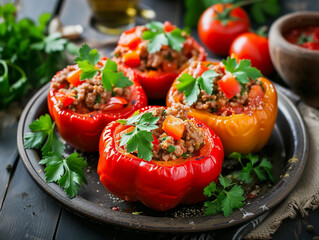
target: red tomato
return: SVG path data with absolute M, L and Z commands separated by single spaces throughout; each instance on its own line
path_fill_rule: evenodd
M 269 49 L 268 38 L 258 35 L 254 33 L 243 33 L 234 40 L 231 46 L 230 50 L 229 55 L 234 54 L 236 55 L 238 59 L 247 59 L 251 60 L 252 67 L 255 67 L 261 71 L 263 75 L 268 75 L 273 72 L 274 68 L 270 56 Z
M 232 4 L 216 4 L 205 10 L 203 14 L 202 14 L 198 23 L 198 33 L 200 38 L 204 45 L 214 53 L 220 55 L 227 55 L 229 51 L 232 42 L 236 37 L 242 33 L 249 31 L 250 25 L 249 19 L 247 14 L 242 8 L 238 7 L 230 11 L 229 16 L 232 20 L 228 20 L 226 24 L 223 24 L 221 20 L 218 19 L 218 13 L 225 12 L 224 5 L 227 9 L 232 7 Z
M 241 89 L 238 83 L 235 78 L 231 73 L 227 73 L 222 79 L 217 82 L 222 91 L 228 99 L 232 98 L 233 97 L 238 93 L 242 90 Z

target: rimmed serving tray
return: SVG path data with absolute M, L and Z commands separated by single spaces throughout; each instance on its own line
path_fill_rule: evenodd
M 225 217 L 221 214 L 210 216 L 204 216 L 202 209 L 203 203 L 187 206 L 180 206 L 170 211 L 164 212 L 157 212 L 149 209 L 138 203 L 128 203 L 113 196 L 101 185 L 96 169 L 99 154 L 89 154 L 81 153 L 89 163 L 86 172 L 88 184 L 83 187 L 75 198 L 70 199 L 56 183 L 46 183 L 44 173 L 44 167 L 38 164 L 40 157 L 39 151 L 24 149 L 23 144 L 24 134 L 30 131 L 28 126 L 42 114 L 48 113 L 47 102 L 46 102 L 49 85 L 47 84 L 36 93 L 26 106 L 21 116 L 18 128 L 17 140 L 19 152 L 26 169 L 37 184 L 41 187 L 44 192 L 54 199 L 61 205 L 71 211 L 98 222 L 138 230 L 170 233 L 206 231 L 230 227 L 245 222 L 250 219 L 254 218 L 279 204 L 293 189 L 302 175 L 308 156 L 309 145 L 307 132 L 303 121 L 294 104 L 278 90 L 278 114 L 276 124 L 270 139 L 262 151 L 273 163 L 276 182 L 267 192 L 250 200 L 240 209 L 235 210 L 232 215 Z M 66 152 L 70 153 L 75 150 L 67 145 Z M 137 212 L 143 212 L 137 216 Z

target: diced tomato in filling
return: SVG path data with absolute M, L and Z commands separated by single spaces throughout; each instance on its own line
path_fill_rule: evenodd
M 160 145 L 158 139 L 154 136 L 156 135 L 152 134 L 154 139 L 152 143 L 153 144 L 153 148 L 155 151 L 159 151 L 160 149 Z
M 103 110 L 117 110 L 121 109 L 128 103 L 126 99 L 122 97 L 111 97 L 107 103 L 108 104 L 105 104 L 101 105 L 100 109 Z
M 131 50 L 135 50 L 142 41 L 142 39 L 134 32 L 124 32 L 126 33 L 122 34 L 120 38 L 118 43 L 119 45 L 127 47 L 131 49 Z
M 198 64 L 196 68 L 195 69 L 194 71 L 193 69 L 192 75 L 195 79 L 196 78 L 202 75 L 205 71 L 209 70 L 209 68 L 205 66 L 201 65 L 203 64 Z
M 228 99 L 230 99 L 235 96 L 235 95 L 241 91 L 241 89 L 238 82 L 236 81 L 235 76 L 234 76 L 230 73 L 225 74 L 222 79 L 217 82 L 222 91 Z
M 56 91 L 55 96 L 58 100 L 59 101 L 62 103 L 65 108 L 74 102 L 75 98 L 69 94 L 61 93 L 62 92 L 57 92 Z
M 81 69 L 76 69 L 78 70 L 75 70 L 69 73 L 68 74 L 66 78 L 69 83 L 76 87 L 81 84 L 85 82 L 86 81 L 81 81 L 80 78 L 81 73 L 82 73 Z
M 176 26 L 172 25 L 169 21 L 165 21 L 164 24 L 164 31 L 166 32 L 170 32 L 176 28 Z
M 131 67 L 137 67 L 140 63 L 141 62 L 139 54 L 135 51 L 131 51 L 123 55 L 123 62 L 127 65 Z
M 182 137 L 185 130 L 185 125 L 183 120 L 179 118 L 177 118 L 171 115 L 170 115 L 168 116 L 167 116 L 163 123 L 163 130 L 169 135 L 173 137 L 178 140 L 180 140 Z

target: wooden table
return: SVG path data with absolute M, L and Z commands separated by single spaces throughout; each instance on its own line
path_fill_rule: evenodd
M 24 167 L 17 150 L 16 141 L 16 131 L 18 120 L 13 114 L 7 114 L 10 110 L 6 112 L 0 112 L 0 218 L 0 239 L 69 239 L 141 239 L 231 239 L 238 227 L 206 233 L 182 234 L 175 235 L 148 233 L 130 231 L 96 223 L 68 211 L 60 206 L 43 192 L 31 178 Z M 90 18 L 91 14 L 88 8 L 86 0 L 66 0 L 62 1 L 54 0 L 22 0 L 19 12 L 19 18 L 26 17 L 36 20 L 42 12 L 58 12 L 63 24 L 80 24 L 84 26 L 83 40 L 91 45 L 95 44 L 103 48 L 103 54 L 109 54 L 114 45 L 108 41 L 115 41 L 117 37 L 103 35 L 90 26 Z M 300 216 L 293 220 L 286 220 L 273 237 L 277 239 L 310 239 L 314 236 L 319 234 L 319 210 L 310 213 L 309 217 L 303 220 Z M 141 1 L 155 10 L 157 14 L 157 20 L 162 21 L 168 20 L 182 27 L 183 13 L 183 2 L 179 0 L 152 0 Z M 319 2 L 315 0 L 311 1 L 287 1 L 282 1 L 283 7 L 283 13 L 293 11 L 299 2 L 303 2 L 302 6 L 306 9 L 319 10 Z M 310 233 L 306 230 L 306 224 L 313 224 L 314 232 Z M 59 2 L 63 3 L 59 8 Z M 217 57 L 211 54 L 210 57 Z

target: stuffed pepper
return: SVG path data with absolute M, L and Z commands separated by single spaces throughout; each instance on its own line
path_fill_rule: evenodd
M 197 60 L 202 61 L 206 59 L 206 54 L 204 49 L 191 37 L 185 32 L 168 22 L 163 23 L 157 22 L 152 22 L 143 26 L 139 26 L 124 32 L 119 39 L 118 44 L 113 53 L 115 61 L 123 63 L 134 70 L 138 77 L 148 97 L 154 99 L 165 98 L 170 86 L 179 73 L 187 67 L 192 61 Z
M 56 74 L 52 79 L 48 96 L 48 106 L 50 114 L 55 122 L 59 132 L 63 139 L 72 146 L 80 150 L 90 152 L 98 151 L 99 138 L 102 131 L 108 123 L 119 118 L 123 118 L 128 117 L 138 109 L 147 105 L 147 98 L 142 88 L 136 79 L 133 71 L 122 67 L 109 59 L 103 58 L 101 60 L 94 50 L 91 51 L 87 45 L 81 48 L 82 56 L 77 59 L 78 64 L 69 66 Z M 84 59 L 85 51 L 87 56 L 89 60 Z
M 129 201 L 140 201 L 149 208 L 161 211 L 165 211 L 173 208 L 179 204 L 191 204 L 204 200 L 203 189 L 210 183 L 217 180 L 222 168 L 223 156 L 223 147 L 218 136 L 204 124 L 187 116 L 188 107 L 177 103 L 170 108 L 160 107 L 146 107 L 135 113 L 132 117 L 112 122 L 103 131 L 100 141 L 100 157 L 98 165 L 98 172 L 101 182 L 111 193 L 120 198 Z
M 275 123 L 278 109 L 277 104 L 277 96 L 276 91 L 272 83 L 261 75 L 260 71 L 252 67 L 249 60 L 243 60 L 239 62 L 233 58 L 229 58 L 220 63 L 206 62 L 195 62 L 178 77 L 170 89 L 167 98 L 167 106 L 170 106 L 174 103 L 181 103 L 192 107 L 188 115 L 203 122 L 217 133 L 221 139 L 224 147 L 225 155 L 235 152 L 240 152 L 245 154 L 259 151 L 266 143 L 270 137 Z

